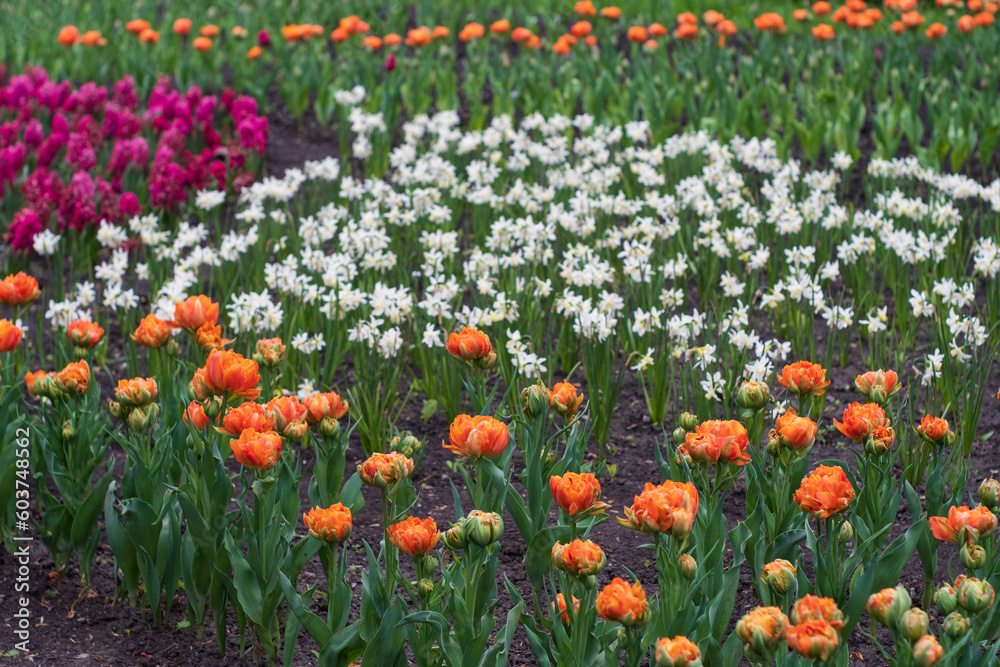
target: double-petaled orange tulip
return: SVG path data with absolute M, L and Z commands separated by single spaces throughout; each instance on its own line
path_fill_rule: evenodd
M 947 517 L 930 517 L 929 522 L 934 536 L 939 540 L 956 543 L 960 532 L 964 528 L 974 531 L 977 538 L 983 538 L 993 534 L 997 527 L 998 519 L 988 507 L 979 507 L 972 509 L 965 505 L 949 508 Z
M 127 407 L 139 407 L 147 405 L 156 400 L 158 395 L 158 388 L 155 379 L 136 377 L 138 378 L 120 380 L 115 390 L 115 400 L 120 404 Z
M 203 407 L 197 401 L 192 401 L 183 413 L 183 419 L 186 424 L 198 430 L 203 430 L 207 428 L 209 424 L 208 418 L 204 411 Z
M 328 508 L 314 507 L 307 513 L 303 515 L 303 520 L 311 536 L 316 539 L 333 543 L 340 543 L 347 539 L 352 531 L 353 525 L 351 511 L 342 504 L 338 502 Z
M 450 354 L 463 361 L 476 364 L 482 367 L 489 367 L 494 361 L 496 356 L 491 342 L 488 336 L 481 331 L 467 327 L 458 333 L 450 333 L 446 348 Z
M 173 24 L 173 30 L 176 34 L 183 35 L 189 34 L 192 28 L 192 21 L 187 18 L 177 18 Z
M 824 662 L 835 653 L 839 646 L 839 634 L 830 624 L 820 620 L 810 620 L 790 627 L 787 631 L 786 637 L 789 648 L 808 659 Z
M 485 35 L 486 29 L 482 24 L 475 22 L 470 22 L 463 27 L 458 36 L 461 41 L 466 42 L 481 38 Z
M 67 335 L 70 341 L 79 353 L 88 351 L 94 347 L 101 339 L 104 333 L 104 329 L 95 323 L 84 320 L 77 320 L 67 325 Z
M 896 629 L 897 623 L 904 612 L 910 609 L 912 601 L 904 586 L 898 586 L 893 588 L 885 588 L 869 596 L 866 604 L 866 608 L 871 618 L 892 630 Z
M 946 26 L 939 22 L 934 22 L 925 32 L 925 36 L 931 40 L 936 40 L 946 35 L 948 30 Z
M 855 382 L 856 388 L 867 400 L 881 405 L 897 394 L 901 388 L 897 374 L 893 370 L 884 371 L 880 369 L 876 371 L 869 371 L 856 377 Z
M 647 29 L 642 26 L 631 26 L 628 30 L 626 36 L 629 41 L 636 43 L 644 43 L 649 37 Z
M 232 451 L 237 461 L 247 467 L 262 471 L 268 471 L 276 465 L 281 456 L 282 440 L 280 436 L 273 432 L 261 432 L 248 428 L 243 431 L 239 438 L 230 442 Z
M 414 464 L 413 460 L 398 452 L 391 452 L 387 453 L 375 453 L 356 468 L 361 480 L 366 484 L 380 488 L 391 487 L 399 481 L 409 476 L 413 470 Z
M 923 417 L 917 431 L 925 438 L 933 443 L 940 444 L 950 437 L 950 427 L 949 422 L 944 419 L 927 414 Z
M 574 4 L 574 11 L 577 15 L 585 17 L 592 17 L 596 15 L 597 11 L 592 1 L 590 0 L 580 0 Z
M 799 361 L 784 367 L 781 374 L 778 378 L 779 383 L 791 392 L 803 397 L 808 395 L 819 396 L 824 394 L 831 381 L 826 379 L 826 371 L 821 365 L 806 361 Z
M 578 393 L 577 389 L 573 384 L 564 381 L 555 384 L 549 393 L 549 406 L 558 414 L 569 420 L 575 415 L 584 399 L 583 394 Z
M 744 426 L 736 420 L 708 420 L 699 424 L 693 432 L 687 434 L 685 441 L 679 448 L 681 455 L 685 455 L 694 461 L 714 465 L 721 463 L 733 463 L 740 466 L 750 463 L 748 434 Z
M 857 442 L 863 442 L 879 428 L 889 426 L 884 410 L 878 405 L 874 403 L 861 404 L 855 401 L 844 410 L 842 422 L 834 419 L 834 425 L 843 435 Z
M 767 12 L 754 19 L 754 24 L 757 29 L 762 31 L 778 33 L 785 33 L 787 30 L 783 17 L 776 13 L 772 12 Z
M 811 32 L 814 38 L 819 41 L 832 41 L 835 37 L 835 32 L 832 26 L 828 24 L 821 24 L 812 27 Z
M 737 622 L 735 632 L 744 645 L 747 654 L 763 658 L 774 653 L 774 649 L 784 640 L 790 623 L 788 618 L 779 607 L 767 606 L 769 607 L 757 607 L 746 614 Z
M 59 389 L 58 380 L 58 375 L 54 373 L 49 373 L 43 370 L 31 372 L 27 372 L 25 376 L 25 384 L 28 395 L 34 398 L 45 397 L 51 398 L 54 389 Z
M 489 29 L 491 33 L 498 34 L 505 34 L 510 31 L 511 27 L 510 21 L 506 19 L 501 19 L 491 24 Z
M 913 652 L 914 664 L 918 667 L 930 667 L 938 663 L 945 653 L 944 649 L 934 635 L 926 634 L 918 639 L 913 645 Z
M 663 24 L 657 23 L 653 23 L 648 26 L 648 33 L 651 38 L 656 38 L 666 36 L 668 32 L 667 28 Z
M 643 624 L 647 618 L 648 606 L 645 592 L 638 581 L 630 584 L 620 578 L 615 578 L 601 590 L 597 597 L 595 604 L 598 615 L 606 621 L 617 622 L 626 627 Z
M 402 552 L 415 557 L 421 557 L 428 553 L 437 543 L 440 537 L 440 533 L 433 518 L 418 519 L 412 516 L 389 527 L 389 537 L 393 544 Z
M 797 579 L 797 571 L 793 564 L 786 560 L 782 559 L 778 559 L 765 564 L 762 569 L 761 580 L 768 585 L 771 590 L 780 595 L 787 593 L 794 585 Z
M 607 559 L 602 549 L 594 542 L 587 540 L 576 539 L 566 545 L 556 541 L 551 552 L 551 562 L 554 567 L 575 577 L 582 578 L 599 574 L 606 567 Z
M 219 433 L 228 434 L 234 437 L 238 437 L 247 429 L 259 432 L 266 432 L 274 430 L 274 419 L 266 414 L 263 406 L 252 401 L 248 401 L 235 408 L 228 410 L 223 418 L 221 427 L 217 426 L 215 428 Z
M 264 406 L 265 414 L 274 420 L 274 427 L 275 431 L 292 440 L 300 440 L 304 437 L 308 427 L 306 420 L 307 408 L 294 396 L 285 396 L 273 399 Z
M 622 10 L 616 6 L 609 6 L 603 8 L 599 10 L 599 14 L 604 18 L 611 20 L 618 20 L 622 14 Z
M 783 415 L 779 416 L 776 422 L 774 431 L 780 439 L 780 444 L 797 452 L 806 451 L 813 443 L 817 434 L 818 426 L 814 421 L 806 417 L 799 417 L 794 409 L 789 408 Z
M 85 394 L 88 388 L 91 375 L 89 366 L 85 360 L 68 364 L 63 370 L 59 372 L 57 378 L 60 385 L 67 393 L 81 395 Z
M 405 40 L 405 44 L 412 47 L 422 47 L 430 44 L 433 38 L 430 28 L 424 27 L 419 27 L 407 31 L 407 37 Z
M 655 646 L 655 662 L 658 667 L 698 667 L 702 666 L 700 649 L 685 636 L 676 636 L 671 639 L 666 637 L 659 639 Z
M 23 336 L 23 330 L 6 319 L 0 320 L 0 353 L 8 353 L 18 346 Z
M 221 326 L 206 322 L 193 334 L 197 345 L 202 349 L 207 351 L 220 349 L 224 349 L 225 346 L 233 340 L 221 338 Z
M 311 425 L 315 425 L 327 418 L 338 420 L 348 412 L 348 405 L 336 392 L 315 393 L 302 401 L 307 411 L 306 420 Z
M 75 26 L 67 25 L 60 30 L 57 37 L 57 41 L 64 46 L 71 46 L 77 43 L 79 36 L 79 30 Z
M 827 623 L 837 631 L 844 627 L 844 616 L 834 600 L 830 598 L 807 594 L 797 600 L 792 610 L 791 617 L 793 623 L 798 624 L 811 620 L 820 620 Z
M 6 276 L 0 283 L 0 302 L 12 306 L 21 306 L 31 303 L 38 298 L 40 291 L 37 280 L 23 272 Z
M 832 466 L 820 465 L 815 471 L 803 479 L 799 488 L 795 493 L 793 499 L 803 510 L 820 519 L 825 519 L 848 508 L 855 496 L 855 492 L 843 469 L 838 466 Z
M 202 376 L 202 381 L 212 391 L 213 395 L 228 394 L 249 400 L 254 400 L 260 396 L 261 390 L 258 385 L 260 381 L 257 363 L 231 351 L 217 350 L 210 354 L 204 367 L 198 371 Z
M 458 455 L 474 458 L 499 456 L 504 450 L 509 440 L 508 427 L 503 423 L 490 416 L 477 416 L 473 417 L 463 414 L 457 416 L 450 425 L 449 443 L 442 442 L 443 447 Z
M 682 23 L 674 30 L 674 36 L 679 39 L 686 40 L 692 40 L 696 39 L 699 33 L 698 25 L 691 23 Z
M 582 473 L 568 472 L 561 476 L 556 475 L 550 476 L 550 490 L 557 505 L 571 516 L 600 514 L 609 508 L 610 504 L 600 501 L 601 491 L 601 485 L 595 476 L 590 473 Z
M 146 348 L 159 348 L 166 344 L 171 339 L 171 331 L 170 324 L 166 321 L 159 319 L 154 314 L 149 314 L 142 319 L 136 329 L 130 336 L 133 341 Z
M 579 21 L 570 26 L 570 34 L 579 39 L 583 38 L 590 34 L 592 30 L 592 24 L 588 21 Z
M 633 506 L 623 508 L 626 518 L 617 518 L 620 524 L 631 529 L 649 533 L 667 533 L 678 539 L 684 539 L 691 531 L 698 507 L 698 492 L 692 483 L 681 483 L 667 480 L 657 487 L 648 482 L 642 493 L 634 498 Z
M 185 329 L 193 333 L 207 323 L 215 325 L 218 319 L 219 311 L 219 304 L 214 302 L 208 297 L 204 295 L 196 295 L 188 298 L 176 304 L 175 309 L 174 320 L 178 327 Z

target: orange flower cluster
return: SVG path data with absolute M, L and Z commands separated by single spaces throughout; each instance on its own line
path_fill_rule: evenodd
M 896 373 L 892 370 L 886 371 L 880 369 L 876 371 L 869 371 L 856 377 L 855 382 L 856 389 L 869 401 L 877 404 L 883 405 L 900 391 L 901 387 Z
M 91 376 L 89 366 L 85 360 L 70 363 L 62 370 L 57 373 L 49 373 L 43 370 L 26 373 L 25 380 L 26 389 L 30 397 L 44 397 L 52 399 L 68 395 L 78 397 L 84 395 L 88 389 Z
M 425 556 L 437 543 L 440 537 L 440 533 L 433 518 L 419 519 L 415 517 L 408 518 L 389 527 L 389 537 L 393 544 L 402 552 L 415 557 Z
M 324 419 L 338 420 L 348 413 L 348 403 L 343 401 L 337 392 L 316 393 L 306 398 L 303 403 L 307 411 L 306 420 L 311 426 L 321 423 Z
M 465 414 L 460 414 L 454 419 L 450 426 L 449 443 L 442 442 L 443 447 L 457 455 L 474 458 L 499 456 L 504 450 L 509 440 L 507 425 L 490 416 L 480 416 L 471 417 Z
M 60 29 L 56 40 L 63 46 L 72 46 L 77 44 L 89 47 L 93 47 L 98 46 L 102 47 L 107 45 L 107 39 L 103 37 L 99 31 L 95 30 L 90 30 L 81 34 L 78 28 L 71 25 L 67 25 Z
M 309 24 L 289 24 L 282 27 L 280 32 L 287 42 L 306 41 L 313 37 L 319 36 L 324 33 L 323 27 L 319 25 Z
M 645 592 L 637 580 L 631 585 L 620 578 L 615 578 L 601 590 L 597 597 L 595 604 L 598 615 L 606 621 L 617 622 L 626 627 L 644 624 L 648 611 L 648 605 Z
M 628 528 L 648 533 L 667 533 L 678 539 L 684 539 L 691 531 L 698 508 L 698 490 L 689 482 L 681 483 L 667 480 L 658 486 L 647 483 L 642 493 L 634 498 L 633 506 L 623 508 L 626 518 L 618 518 L 619 523 Z
M 371 27 L 367 23 L 363 21 L 357 16 L 351 15 L 340 20 L 337 28 L 332 31 L 330 35 L 331 40 L 337 43 L 344 42 L 352 36 L 367 33 Z
M 120 379 L 115 390 L 115 401 L 126 407 L 140 407 L 148 405 L 157 399 L 158 393 L 157 383 L 153 378 L 137 378 L 130 379 Z
M 977 539 L 987 537 L 993 534 L 997 528 L 998 522 L 997 516 L 987 507 L 978 507 L 972 510 L 967 506 L 953 507 L 949 508 L 947 517 L 930 517 L 929 521 L 932 532 L 937 539 L 953 543 L 957 543 L 960 533 L 964 529 L 974 532 Z
M 759 30 L 766 32 L 779 33 L 784 33 L 788 31 L 783 18 L 779 14 L 772 12 L 767 12 L 754 19 L 754 26 Z
M 786 637 L 789 648 L 806 658 L 814 660 L 825 661 L 838 649 L 840 640 L 839 631 L 844 625 L 844 617 L 833 599 L 808 594 L 796 601 L 791 614 L 792 627 L 788 628 Z
M 592 516 L 606 511 L 611 505 L 600 501 L 601 491 L 601 485 L 595 476 L 590 473 L 582 473 L 568 472 L 562 476 L 554 475 L 550 477 L 550 490 L 557 505 L 572 517 L 579 515 Z
M 352 515 L 350 510 L 338 502 L 327 508 L 314 507 L 307 513 L 303 515 L 303 520 L 311 536 L 316 539 L 336 544 L 345 541 L 353 529 Z
M 794 494 L 793 501 L 800 505 L 801 509 L 820 519 L 825 519 L 848 508 L 855 496 L 855 492 L 843 469 L 838 466 L 831 466 L 821 465 L 814 471 L 803 479 L 798 490 Z
M 747 465 L 750 461 L 748 433 L 743 425 L 735 420 L 707 420 L 696 427 L 695 431 L 687 434 L 685 441 L 678 448 L 678 453 L 692 461 L 714 465 L 721 463 L 732 463 L 739 466 Z

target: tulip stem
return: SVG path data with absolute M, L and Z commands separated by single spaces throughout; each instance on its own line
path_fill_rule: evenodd
M 390 521 L 389 501 L 387 489 L 382 487 L 381 491 L 384 533 L 384 548 L 386 559 L 386 588 L 391 598 L 395 590 L 396 556 L 394 547 L 390 539 L 389 531 Z
M 332 543 L 330 551 L 331 551 L 328 561 L 327 581 L 328 595 L 328 607 L 327 622 L 332 632 L 335 631 L 334 624 L 334 606 L 335 594 L 338 581 L 338 548 L 336 543 Z

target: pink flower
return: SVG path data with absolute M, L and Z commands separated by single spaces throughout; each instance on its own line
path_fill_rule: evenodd
M 20 251 L 31 249 L 33 240 L 36 234 L 40 232 L 42 228 L 41 222 L 38 216 L 29 208 L 24 208 L 16 213 L 11 223 L 5 236 L 5 241 L 9 242 L 14 249 Z

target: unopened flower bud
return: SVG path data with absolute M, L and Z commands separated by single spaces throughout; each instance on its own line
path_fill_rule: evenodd
M 944 654 L 944 650 L 933 635 L 925 635 L 916 641 L 913 647 L 913 655 L 915 667 L 930 667 L 936 664 Z
M 897 625 L 897 629 L 900 634 L 909 638 L 911 642 L 915 642 L 928 632 L 929 624 L 929 618 L 925 611 L 918 608 L 911 608 L 901 615 Z
M 125 410 L 121 404 L 114 400 L 109 400 L 109 410 L 111 414 L 115 419 L 122 420 L 127 416 L 127 410 Z
M 893 588 L 886 588 L 869 596 L 866 606 L 867 611 L 873 620 L 891 629 L 897 628 L 901 618 L 911 607 L 912 602 L 908 592 L 903 586 L 897 586 Z
M 979 498 L 982 505 L 995 512 L 1000 504 L 1000 481 L 992 477 L 984 480 L 981 484 L 978 491 Z
M 958 603 L 960 607 L 971 614 L 975 614 L 984 611 L 992 606 L 995 598 L 995 592 L 991 584 L 986 581 L 980 580 L 976 578 L 966 578 L 961 583 L 958 589 Z
M 680 428 L 684 429 L 687 432 L 694 432 L 700 422 L 697 416 L 689 412 L 685 412 L 680 415 L 679 422 Z
M 485 512 L 478 510 L 473 510 L 467 515 L 464 530 L 464 536 L 466 541 L 481 547 L 485 547 L 499 540 L 503 533 L 504 527 L 503 521 L 499 514 L 491 512 Z
M 693 580 L 697 574 L 698 568 L 697 562 L 690 554 L 681 554 L 678 561 L 679 567 L 682 574 L 687 580 Z
M 339 421 L 331 416 L 326 416 L 319 422 L 319 431 L 321 435 L 327 438 L 335 438 L 341 433 L 341 426 Z
M 291 441 L 299 441 L 303 439 L 308 429 L 307 423 L 303 420 L 297 420 L 287 424 L 282 434 Z
M 153 403 L 148 405 L 135 407 L 128 413 L 127 420 L 130 429 L 138 433 L 144 432 L 152 428 L 156 421 L 159 414 L 159 404 Z
M 204 411 L 206 416 L 213 421 L 218 417 L 222 410 L 222 403 L 221 398 L 217 400 L 213 399 L 207 402 L 204 406 Z
M 848 521 L 844 521 L 838 533 L 838 540 L 840 544 L 845 544 L 851 541 L 854 536 L 854 532 L 852 524 Z
M 738 390 L 737 395 L 737 401 L 740 406 L 746 410 L 757 411 L 764 407 L 770 401 L 770 392 L 768 386 L 764 383 L 748 381 L 743 383 Z
M 968 569 L 973 570 L 982 567 L 985 561 L 986 555 L 984 548 L 967 540 L 960 550 L 960 558 L 962 565 Z
M 547 410 L 549 406 L 549 390 L 543 385 L 537 382 L 537 384 L 524 388 L 520 395 L 522 407 L 525 415 L 530 419 L 534 419 L 544 414 Z
M 779 595 L 784 595 L 795 585 L 797 574 L 796 568 L 788 561 L 783 559 L 779 559 L 765 564 L 761 578 L 769 587 L 773 592 Z
M 944 620 L 942 624 L 942 628 L 945 634 L 951 639 L 956 640 L 964 636 L 971 629 L 970 621 L 958 611 L 953 611 Z
M 443 534 L 443 542 L 448 549 L 455 551 L 459 551 L 465 548 L 466 544 L 464 533 L 466 518 L 462 517 L 447 530 Z
M 62 439 L 66 441 L 72 440 L 75 437 L 76 433 L 75 429 L 69 421 L 66 421 L 63 426 L 61 432 Z
M 944 584 L 935 592 L 934 599 L 935 603 L 943 613 L 948 614 L 956 611 L 958 604 L 958 599 L 957 592 L 953 586 L 949 584 Z
M 433 593 L 434 589 L 434 585 L 432 581 L 425 578 L 420 580 L 419 589 L 421 597 L 426 598 L 430 597 Z
M 687 431 L 680 427 L 677 427 L 673 432 L 673 437 L 675 444 L 680 445 L 686 441 Z

